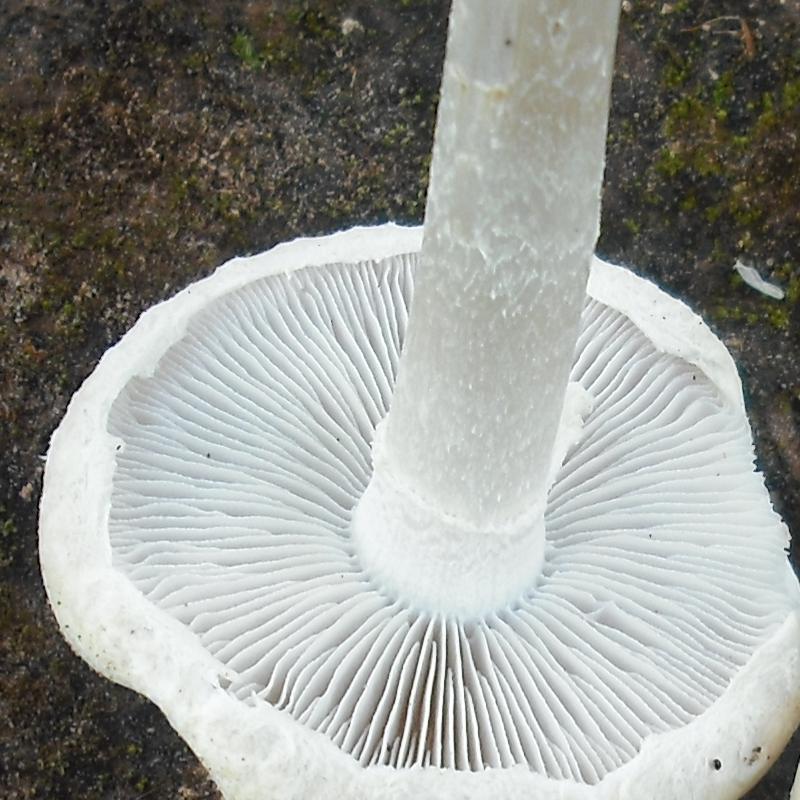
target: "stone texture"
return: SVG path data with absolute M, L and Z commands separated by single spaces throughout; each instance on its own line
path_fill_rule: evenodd
M 8 799 L 79 797 L 85 800 L 212 799 L 219 797 L 195 759 L 148 702 L 95 676 L 62 642 L 44 598 L 36 554 L 36 510 L 46 443 L 74 390 L 143 309 L 210 271 L 233 253 L 262 251 L 278 241 L 366 222 L 421 221 L 448 6 L 444 0 L 403 0 L 378 5 L 364 0 L 163 2 L 7 0 L 0 24 L 0 361 L 0 795 Z M 740 367 L 762 468 L 776 506 L 800 542 L 800 310 L 800 59 L 800 2 L 625 0 L 613 99 L 600 252 L 606 258 L 634 266 L 701 312 L 729 346 Z M 800 747 L 798 737 L 749 799 L 776 800 L 787 797 Z M 779 303 L 742 285 L 731 269 L 738 257 L 787 290 Z

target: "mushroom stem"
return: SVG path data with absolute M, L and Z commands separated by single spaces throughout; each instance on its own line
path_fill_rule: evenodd
M 544 504 L 553 470 L 559 428 L 599 220 L 607 119 L 619 0 L 503 0 L 455 0 L 451 16 L 421 252 L 412 312 L 391 408 L 373 447 L 374 476 L 355 513 L 355 538 L 367 565 L 384 576 L 396 572 L 396 546 L 406 547 L 407 503 L 415 504 L 414 523 L 431 530 L 458 530 L 515 536 L 521 545 L 503 553 L 503 562 L 532 551 L 520 538 L 521 528 L 542 541 Z M 531 558 L 523 558 L 526 571 L 534 567 Z

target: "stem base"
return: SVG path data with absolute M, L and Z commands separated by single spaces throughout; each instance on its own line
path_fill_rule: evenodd
M 543 566 L 545 545 L 543 504 L 536 505 L 509 524 L 488 530 L 432 507 L 392 475 L 381 458 L 381 426 L 373 450 L 375 473 L 355 509 L 351 525 L 351 535 L 362 567 L 384 591 L 412 607 L 465 619 L 478 618 L 510 605 L 534 584 Z

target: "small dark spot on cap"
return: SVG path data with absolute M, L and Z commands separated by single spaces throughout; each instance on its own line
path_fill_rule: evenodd
M 206 458 L 210 458 L 210 456 L 211 458 L 210 453 L 206 453 Z
M 714 770 L 719 771 L 722 767 L 722 763 L 720 759 L 716 758 L 712 760 L 712 765 L 714 769 Z
M 506 38 L 504 43 L 505 43 L 506 46 L 511 46 L 513 42 L 511 38 Z
M 749 766 L 751 766 L 758 761 L 762 750 L 761 746 L 757 746 L 752 749 L 750 756 L 744 759 L 745 763 Z

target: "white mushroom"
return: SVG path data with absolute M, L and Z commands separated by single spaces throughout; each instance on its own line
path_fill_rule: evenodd
M 424 231 L 387 226 L 292 242 L 254 258 L 237 260 L 144 315 L 78 391 L 50 446 L 42 504 L 41 555 L 46 586 L 64 635 L 97 670 L 151 697 L 203 760 L 227 798 L 434 797 L 638 798 L 739 797 L 761 775 L 800 719 L 800 589 L 784 555 L 787 535 L 758 476 L 736 368 L 724 347 L 688 308 L 627 271 L 593 259 L 618 0 L 509 0 L 504 4 L 459 0 L 454 5 Z

